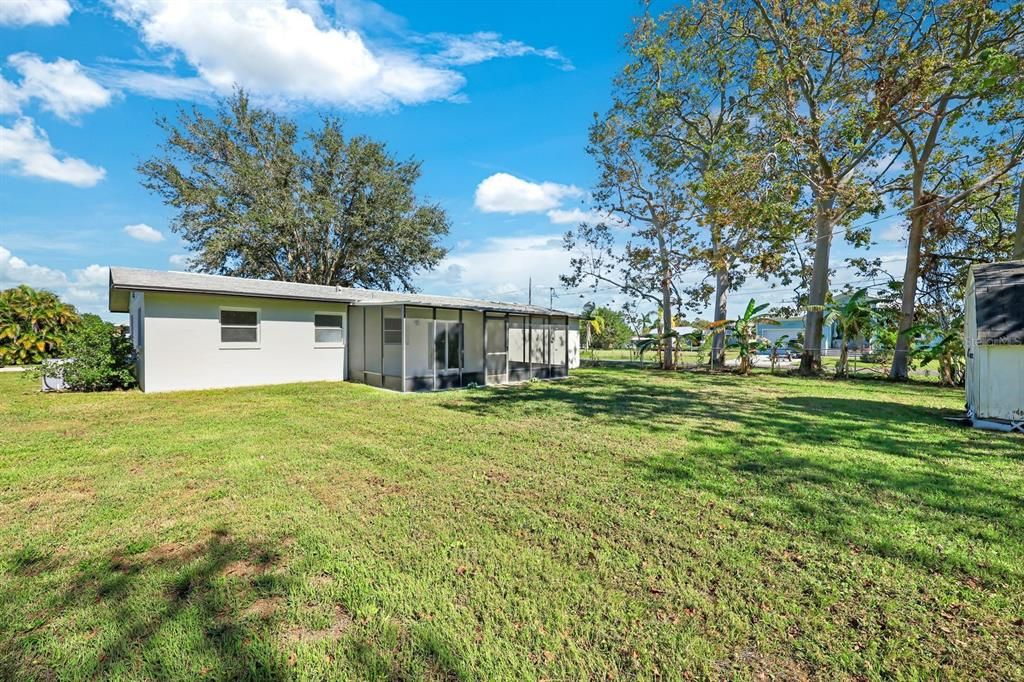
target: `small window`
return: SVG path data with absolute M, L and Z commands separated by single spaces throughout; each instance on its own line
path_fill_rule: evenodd
M 401 318 L 384 318 L 384 344 L 389 345 L 402 344 L 402 322 Z
M 225 344 L 255 346 L 259 341 L 259 314 L 257 310 L 223 309 L 220 312 L 221 342 Z
M 344 316 L 332 314 L 314 314 L 314 327 L 315 343 L 318 345 L 342 345 L 344 338 Z

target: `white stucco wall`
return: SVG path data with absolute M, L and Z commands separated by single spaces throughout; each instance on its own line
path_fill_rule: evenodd
M 314 313 L 345 314 L 348 306 L 340 304 L 214 295 L 147 292 L 145 296 L 144 361 L 144 390 L 150 392 L 326 380 L 339 381 L 345 378 L 344 346 L 321 347 L 314 343 Z M 259 343 L 253 348 L 232 347 L 220 342 L 220 307 L 258 309 L 260 314 Z
M 983 419 L 995 419 L 1015 422 L 1024 420 L 1024 345 L 978 345 L 976 349 L 976 366 L 977 397 L 974 405 L 976 416 Z
M 569 330 L 568 340 L 569 344 L 569 369 L 580 368 L 580 344 L 579 319 L 570 319 L 568 324 Z
M 129 298 L 129 326 L 132 342 L 136 357 L 136 377 L 140 389 L 145 391 L 145 350 L 144 345 L 145 339 L 144 292 L 132 292 Z

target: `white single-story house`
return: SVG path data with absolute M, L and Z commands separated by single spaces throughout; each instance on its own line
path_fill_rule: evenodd
M 968 276 L 965 305 L 966 394 L 968 414 L 975 426 L 1000 430 L 1024 432 L 1024 260 L 974 265 Z
M 429 390 L 563 377 L 579 365 L 579 315 L 538 306 L 479 300 L 187 273 L 114 267 L 110 269 L 109 311 L 129 313 L 140 388 L 148 392 L 314 381 L 351 381 L 401 391 Z

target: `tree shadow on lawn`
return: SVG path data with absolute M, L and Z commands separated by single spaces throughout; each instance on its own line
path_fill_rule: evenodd
M 617 373 L 613 382 L 591 374 L 571 381 L 475 393 L 450 408 L 511 419 L 552 414 L 567 407 L 576 415 L 597 424 L 626 425 L 657 434 L 675 430 L 681 437 L 678 450 L 669 438 L 669 451 L 632 457 L 627 464 L 640 470 L 647 479 L 704 490 L 752 512 L 754 522 L 770 526 L 777 523 L 780 508 L 825 540 L 842 546 L 857 545 L 880 556 L 901 558 L 935 570 L 955 569 L 996 582 L 1024 579 L 1024 571 L 989 565 L 967 552 L 944 553 L 923 540 L 897 538 L 889 520 L 912 521 L 934 537 L 944 535 L 995 547 L 1024 535 L 1024 496 L 1007 481 L 1000 488 L 998 476 L 987 480 L 978 466 L 1024 461 L 1024 439 L 980 432 L 949 424 L 939 408 L 855 398 L 803 396 L 767 396 L 755 401 L 743 400 L 755 386 L 731 393 L 721 382 L 758 382 L 758 378 L 716 377 L 716 386 L 702 384 L 686 375 L 658 375 L 661 381 L 644 380 L 643 374 Z M 796 445 L 821 449 L 813 454 L 793 452 Z
M 10 637 L 0 652 L 0 679 L 51 679 L 71 676 L 101 678 L 119 673 L 140 674 L 147 679 L 183 678 L 197 674 L 187 666 L 198 656 L 211 661 L 209 672 L 218 678 L 287 679 L 284 656 L 266 643 L 267 633 L 258 605 L 268 601 L 258 599 L 245 611 L 238 608 L 222 578 L 241 557 L 250 557 L 262 577 L 272 570 L 277 556 L 272 547 L 240 543 L 222 531 L 215 531 L 206 541 L 193 544 L 169 543 L 138 553 L 120 552 L 82 562 L 62 592 L 55 594 L 34 616 L 38 624 L 19 637 Z M 76 665 L 74 672 L 46 668 L 36 646 L 49 634 L 64 651 L 61 665 Z M 92 643 L 90 648 L 61 641 L 80 617 L 100 622 L 91 633 L 76 633 Z M 280 576 L 270 580 L 255 579 L 255 591 L 281 592 Z M 50 561 L 46 570 L 58 570 L 57 563 Z M 181 634 L 180 628 L 189 628 L 188 636 Z

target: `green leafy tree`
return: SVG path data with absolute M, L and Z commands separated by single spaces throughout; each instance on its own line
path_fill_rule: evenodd
M 268 110 L 253 106 L 242 90 L 221 104 L 212 118 L 195 109 L 181 112 L 176 124 L 163 117 L 156 122 L 167 135 L 162 154 L 139 165 L 144 185 L 178 211 L 170 227 L 182 235 L 192 251 L 191 267 L 199 271 L 236 276 L 327 285 L 413 290 L 413 277 L 436 266 L 446 252 L 439 243 L 449 230 L 449 220 L 441 205 L 419 201 L 413 189 L 422 172 L 419 161 L 395 159 L 382 144 L 364 136 L 345 137 L 340 119 L 324 116 L 321 127 L 301 135 L 295 123 Z
M 781 157 L 793 173 L 802 177 L 809 196 L 813 218 L 806 256 L 799 244 L 800 276 L 806 279 L 805 341 L 800 370 L 804 375 L 821 371 L 820 351 L 823 326 L 823 311 L 829 288 L 831 246 L 835 235 L 841 231 L 855 245 L 865 245 L 871 236 L 868 229 L 854 227 L 854 221 L 868 211 L 877 213 L 883 207 L 870 174 L 889 151 L 892 125 L 877 107 L 881 98 L 878 62 L 869 58 L 871 51 L 892 36 L 892 26 L 884 21 L 885 13 L 877 3 L 808 0 L 794 3 L 788 0 L 751 0 L 740 4 L 751 9 L 746 31 L 739 35 L 757 44 L 758 55 L 754 67 L 754 88 L 762 121 L 788 151 Z
M 994 183 L 1010 179 L 1007 175 L 1024 161 L 1024 36 L 1024 4 L 981 2 L 974 0 L 917 0 L 899 5 L 887 22 L 897 27 L 894 40 L 880 44 L 884 51 L 875 58 L 883 64 L 880 80 L 885 86 L 878 107 L 892 127 L 900 148 L 901 172 L 889 185 L 899 205 L 907 210 L 909 227 L 898 336 L 891 371 L 893 379 L 907 379 L 912 335 L 906 333 L 914 326 L 922 255 L 931 230 L 933 239 L 958 226 L 948 216 L 949 211 Z
M 622 312 L 605 307 L 598 307 L 594 312 L 595 317 L 601 320 L 600 330 L 595 330 L 593 341 L 594 347 L 603 349 L 624 348 L 632 336 L 632 332 L 624 317 Z
M 97 391 L 130 388 L 136 384 L 134 369 L 134 350 L 130 339 L 116 326 L 92 314 L 86 314 L 68 336 L 63 359 L 38 370 L 47 376 L 61 378 L 69 390 L 80 391 Z
M 67 335 L 80 320 L 74 307 L 61 301 L 55 294 L 44 290 L 36 290 L 25 284 L 0 292 L 0 365 L 23 365 L 38 364 L 47 358 L 59 355 L 63 348 Z

